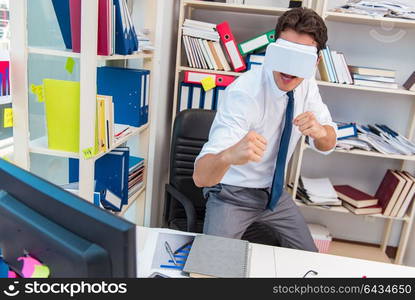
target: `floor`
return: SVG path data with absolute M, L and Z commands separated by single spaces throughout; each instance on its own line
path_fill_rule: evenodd
M 374 246 L 351 243 L 338 241 L 332 241 L 329 250 L 329 254 L 348 257 L 368 260 L 382 262 L 387 263 L 391 263 L 391 261 L 384 252 L 381 251 L 379 247 Z

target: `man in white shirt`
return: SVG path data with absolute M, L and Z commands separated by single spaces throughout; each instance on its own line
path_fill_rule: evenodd
M 207 199 L 204 233 L 233 238 L 241 238 L 247 228 L 254 222 L 262 222 L 272 227 L 282 246 L 311 251 L 317 251 L 307 226 L 302 215 L 289 194 L 283 190 L 285 167 L 302 135 L 308 136 L 311 147 L 318 151 L 326 154 L 331 152 L 336 144 L 336 127 L 326 106 L 322 101 L 315 79 L 305 79 L 263 68 L 259 68 L 246 72 L 227 88 L 224 99 L 220 104 L 210 132 L 209 139 L 196 159 L 193 177 L 195 184 L 199 187 L 204 187 L 204 194 Z M 277 38 L 294 43 L 314 47 L 316 52 L 326 47 L 327 37 L 327 29 L 322 19 L 311 9 L 297 8 L 286 12 L 279 20 L 276 28 Z

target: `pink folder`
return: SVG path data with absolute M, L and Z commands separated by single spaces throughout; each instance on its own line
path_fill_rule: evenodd
M 98 35 L 98 55 L 103 55 L 105 56 L 110 55 L 110 42 L 111 26 L 110 17 L 112 13 L 111 9 L 112 7 L 112 0 L 99 0 Z M 80 53 L 81 47 L 81 0 L 70 0 L 70 11 L 71 33 L 73 53 L 74 52 Z

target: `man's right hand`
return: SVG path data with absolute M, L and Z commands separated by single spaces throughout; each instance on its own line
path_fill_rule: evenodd
M 231 165 L 243 165 L 249 162 L 260 162 L 263 156 L 266 149 L 267 143 L 266 139 L 262 136 L 254 131 L 250 131 L 243 139 L 233 146 L 225 150 L 225 157 L 227 162 Z

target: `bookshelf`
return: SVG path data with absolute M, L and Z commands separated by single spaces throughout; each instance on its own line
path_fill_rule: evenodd
M 327 21 L 344 23 L 344 27 L 350 24 L 364 25 L 373 27 L 390 23 L 399 28 L 415 28 L 415 21 L 391 18 L 376 18 L 369 16 L 331 12 L 327 10 L 329 6 L 328 0 L 322 0 L 318 2 L 319 14 Z M 402 264 L 415 215 L 415 205 L 412 205 L 409 209 L 406 216 L 402 218 L 389 217 L 378 214 L 368 216 L 371 218 L 380 218 L 385 220 L 380 250 L 385 252 L 391 236 L 392 227 L 395 222 L 402 222 L 402 229 L 400 234 L 397 254 L 394 263 L 398 264 Z M 328 88 L 343 89 L 345 93 L 354 90 L 360 92 L 366 92 L 399 96 L 409 96 L 411 100 L 415 100 L 415 93 L 402 89 L 392 89 L 376 88 L 353 85 L 340 84 L 321 81 L 317 81 L 318 85 L 322 88 Z M 298 146 L 288 173 L 288 181 L 293 184 L 292 194 L 296 196 L 302 165 L 307 158 L 305 156 L 305 151 L 310 149 L 303 138 Z M 411 162 L 415 160 L 415 156 L 382 154 L 378 152 L 359 150 L 342 150 L 336 149 L 332 155 L 353 155 L 387 159 L 400 160 L 401 170 L 404 170 L 407 162 Z M 320 207 L 308 206 L 296 200 L 297 205 L 308 209 L 355 215 L 343 207 L 339 208 L 324 209 Z M 415 115 L 411 114 L 408 124 L 407 138 L 412 140 L 414 136 L 415 122 Z M 415 110 L 415 104 L 412 104 L 412 110 Z M 392 98 L 389 104 L 393 105 Z
M 174 88 L 173 110 L 172 115 L 173 115 L 172 122 L 173 122 L 176 115 L 176 110 L 178 101 L 179 87 L 180 80 L 182 79 L 181 74 L 185 71 L 191 71 L 208 72 L 208 73 L 225 75 L 238 76 L 242 75 L 243 73 L 228 71 L 218 71 L 192 68 L 185 66 L 186 59 L 185 61 L 182 51 L 182 30 L 181 30 L 183 23 L 186 18 L 192 19 L 193 10 L 198 9 L 209 11 L 216 11 L 234 13 L 250 14 L 266 16 L 273 16 L 278 17 L 288 10 L 288 8 L 246 5 L 242 4 L 230 4 L 218 2 L 199 1 L 189 0 L 180 0 L 180 10 L 178 26 L 177 48 L 176 63 L 176 70 Z M 314 7 L 314 0 L 307 0 L 309 1 L 304 1 L 305 5 L 310 8 Z
M 16 164 L 25 169 L 30 170 L 30 153 L 66 158 L 78 158 L 80 162 L 79 171 L 79 195 L 83 198 L 92 201 L 94 190 L 94 175 L 95 161 L 117 147 L 122 145 L 134 137 L 139 137 L 139 154 L 147 160 L 145 166 L 152 165 L 153 155 L 149 151 L 149 132 L 154 125 L 152 121 L 153 91 L 154 83 L 152 79 L 155 66 L 153 59 L 157 50 L 149 52 L 140 52 L 130 55 L 123 55 L 101 56 L 97 55 L 98 10 L 98 0 L 82 1 L 81 34 L 81 53 L 75 53 L 70 50 L 36 47 L 29 47 L 28 42 L 27 16 L 28 0 L 14 0 L 10 2 L 11 24 L 11 61 L 13 70 L 11 79 L 13 87 L 14 127 L 14 133 L 15 149 L 14 160 Z M 67 58 L 79 58 L 81 87 L 80 94 L 80 144 L 80 149 L 86 149 L 94 146 L 95 136 L 96 103 L 90 99 L 96 99 L 97 94 L 96 79 L 97 67 L 104 65 L 108 62 L 120 61 L 125 67 L 133 60 L 142 60 L 144 68 L 151 71 L 150 77 L 151 83 L 149 93 L 149 119 L 148 123 L 138 128 L 133 128 L 130 134 L 120 139 L 107 151 L 88 159 L 79 153 L 52 150 L 47 147 L 48 143 L 47 135 L 31 141 L 30 136 L 29 115 L 28 64 L 29 54 L 34 54 Z M 135 221 L 139 226 L 144 224 L 144 210 L 146 198 L 146 186 L 148 174 L 147 170 L 144 174 L 144 184 L 142 188 L 129 198 L 129 204 L 118 214 L 122 216 L 136 204 Z M 151 41 L 155 41 L 156 22 L 159 6 L 158 1 L 146 1 L 145 23 L 145 27 L 149 29 Z M 131 10 L 132 2 L 141 0 L 130 0 L 128 3 Z
M 185 71 L 205 72 L 215 74 L 237 76 L 244 74 L 236 72 L 216 71 L 187 67 L 183 49 L 181 28 L 185 18 L 192 19 L 193 11 L 200 8 L 211 12 L 215 10 L 238 13 L 279 16 L 288 9 L 284 8 L 263 7 L 244 5 L 234 5 L 223 3 L 183 0 L 181 2 L 178 29 L 175 86 L 173 106 L 173 121 L 176 114 L 180 81 L 182 80 L 181 74 Z M 415 214 L 414 205 L 409 211 L 407 215 L 402 218 L 397 218 L 380 215 L 362 216 L 356 216 L 344 207 L 333 208 L 329 210 L 319 207 L 307 206 L 296 199 L 297 206 L 320 212 L 326 212 L 351 216 L 365 220 L 374 219 L 386 220 L 379 249 L 379 254 L 384 256 L 391 234 L 393 222 L 402 222 L 403 226 L 400 234 L 398 250 L 395 263 L 401 264 L 404 256 Z M 315 10 L 327 21 L 342 23 L 344 27 L 350 24 L 373 26 L 386 25 L 393 23 L 396 28 L 415 28 L 415 21 L 390 18 L 375 18 L 367 16 L 328 12 L 328 0 L 305 1 L 306 6 Z M 321 89 L 329 89 L 346 94 L 350 92 L 371 94 L 383 96 L 408 97 L 415 100 L 415 92 L 399 89 L 388 89 L 333 83 L 317 80 L 317 83 Z M 305 154 L 310 149 L 303 138 L 299 144 L 287 172 L 287 180 L 294 185 L 294 190 L 296 191 Z M 348 155 L 357 157 L 361 156 L 365 157 L 399 161 L 403 170 L 405 162 L 415 162 L 415 156 L 395 155 L 382 154 L 374 151 L 352 150 L 336 150 L 332 155 Z M 407 137 L 411 139 L 415 128 L 415 112 L 413 118 L 409 121 Z M 389 104 L 393 105 L 392 98 Z

